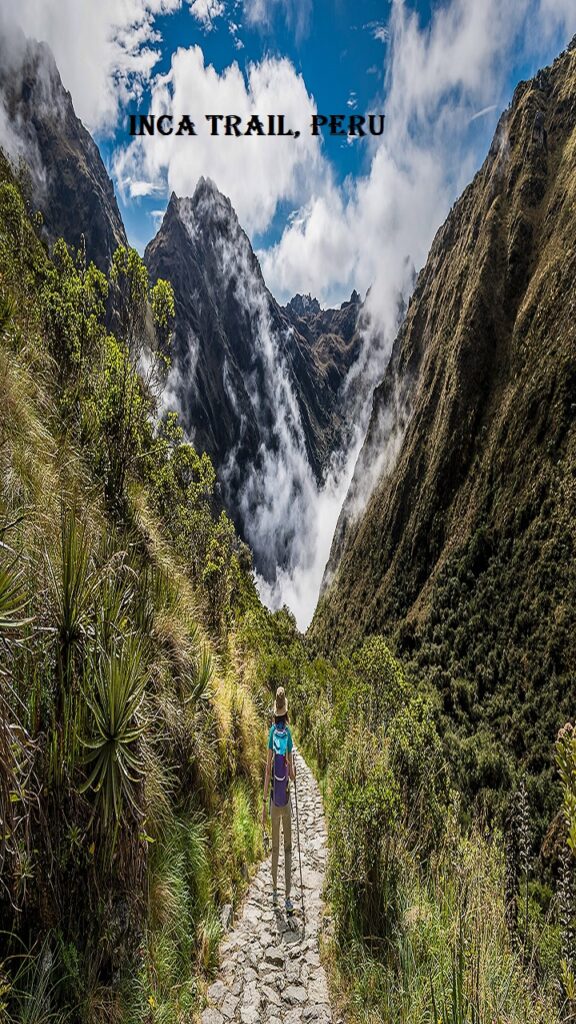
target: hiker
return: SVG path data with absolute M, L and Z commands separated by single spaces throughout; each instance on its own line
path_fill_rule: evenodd
M 291 837 L 292 829 L 289 781 L 295 779 L 292 736 L 288 724 L 288 708 L 284 687 L 278 687 L 274 707 L 274 722 L 269 731 L 262 817 L 262 827 L 265 829 L 269 787 L 272 774 L 272 785 L 270 797 L 270 809 L 272 833 L 272 864 L 273 906 L 278 906 L 277 882 L 281 821 L 284 839 L 285 907 L 287 914 L 292 914 L 294 909 L 290 898 L 291 884 Z

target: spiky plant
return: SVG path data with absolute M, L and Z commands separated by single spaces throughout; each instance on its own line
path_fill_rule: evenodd
M 516 814 L 516 802 L 513 798 L 509 803 L 505 823 L 505 909 L 506 921 L 512 942 L 516 944 L 518 935 L 518 881 L 520 872 Z
M 190 694 L 188 699 L 193 702 L 206 701 L 210 700 L 212 693 L 212 682 L 214 674 L 214 662 L 213 657 L 209 649 L 203 645 L 197 657 L 195 667 L 195 672 L 191 684 Z
M 52 771 L 56 780 L 61 781 L 67 769 L 71 770 L 78 752 L 78 736 L 82 726 L 78 716 L 84 709 L 80 686 L 86 641 L 92 625 L 93 602 L 99 583 L 99 576 L 93 566 L 91 557 L 92 547 L 88 529 L 79 516 L 74 504 L 62 508 L 60 539 L 60 560 L 54 559 L 47 553 L 46 559 L 56 643 L 57 690 L 54 711 L 54 741 L 52 747 Z
M 58 1007 L 58 990 L 62 980 L 61 966 L 52 949 L 53 936 L 48 932 L 41 945 L 12 958 L 14 974 L 10 985 L 6 1024 L 44 1024 L 64 1024 L 72 1015 L 72 1010 Z
M 574 924 L 576 916 L 576 905 L 574 889 L 574 862 L 573 855 L 567 844 L 563 844 L 560 854 L 558 889 L 559 915 L 561 934 L 561 951 L 563 959 L 570 971 L 574 973 L 575 959 L 575 933 Z
M 91 717 L 91 735 L 82 741 L 87 752 L 83 758 L 90 772 L 80 788 L 82 792 L 93 791 L 104 829 L 112 828 L 113 846 L 119 825 L 129 813 L 139 822 L 142 812 L 140 790 L 144 769 L 144 764 L 138 742 L 146 727 L 141 715 L 146 683 L 146 660 L 142 641 L 125 641 L 118 651 L 110 653 L 100 650 L 94 659 L 93 670 L 93 690 L 86 698 Z

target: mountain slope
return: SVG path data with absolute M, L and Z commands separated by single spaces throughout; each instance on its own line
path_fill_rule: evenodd
M 282 309 L 267 290 L 257 259 L 231 205 L 211 181 L 201 178 L 191 199 L 172 196 L 160 230 L 146 250 L 145 261 L 152 276 L 168 277 L 175 290 L 177 319 L 170 385 L 182 414 L 183 421 L 197 448 L 209 452 L 218 472 L 226 506 L 246 536 L 248 524 L 272 496 L 264 492 L 266 479 L 277 489 L 276 474 L 282 481 L 287 501 L 296 500 L 311 481 L 320 479 L 332 451 L 336 448 L 344 425 L 337 401 L 338 387 L 357 352 L 356 307 L 342 311 L 330 311 L 303 318 Z M 273 547 L 261 543 L 256 532 L 250 537 L 259 569 L 272 578 L 278 564 L 284 563 L 290 543 L 280 527 L 273 539 Z
M 126 244 L 126 236 L 111 182 L 94 140 L 75 114 L 70 93 L 64 89 L 52 53 L 46 45 L 19 37 L 15 39 L 13 34 L 0 37 L 0 123 L 5 122 L 0 142 L 12 160 L 23 159 L 30 173 L 33 203 L 43 213 L 45 234 L 50 243 L 61 237 L 76 248 L 84 234 L 87 254 L 100 269 L 106 270 L 116 246 Z
M 508 740 L 513 751 L 540 765 L 542 735 L 549 740 L 575 694 L 576 577 L 574 543 L 576 440 L 576 293 L 576 52 L 573 45 L 548 68 L 517 87 L 511 106 L 502 117 L 486 161 L 437 234 L 408 309 L 385 379 L 375 393 L 370 427 L 333 548 L 328 584 L 310 631 L 317 644 L 325 649 L 343 640 L 380 631 L 397 632 L 399 648 L 439 685 L 447 713 L 475 728 L 486 721 Z M 354 516 L 376 462 L 377 481 L 363 515 Z

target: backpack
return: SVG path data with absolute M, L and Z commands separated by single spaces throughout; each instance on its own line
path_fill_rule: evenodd
M 287 757 L 288 735 L 288 730 L 286 726 L 282 727 L 274 726 L 273 737 L 273 774 L 272 799 L 275 806 L 280 807 L 286 806 L 289 798 L 288 785 L 288 761 Z

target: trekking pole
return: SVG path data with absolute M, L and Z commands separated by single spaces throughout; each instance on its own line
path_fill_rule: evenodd
M 295 771 L 294 786 L 294 790 L 296 814 L 296 821 L 297 839 L 300 875 L 302 911 L 303 917 L 303 928 L 305 928 L 305 912 L 304 901 L 303 882 L 300 845 L 299 826 L 298 804 L 297 793 L 296 773 Z M 296 769 L 296 759 L 294 754 L 294 766 Z

